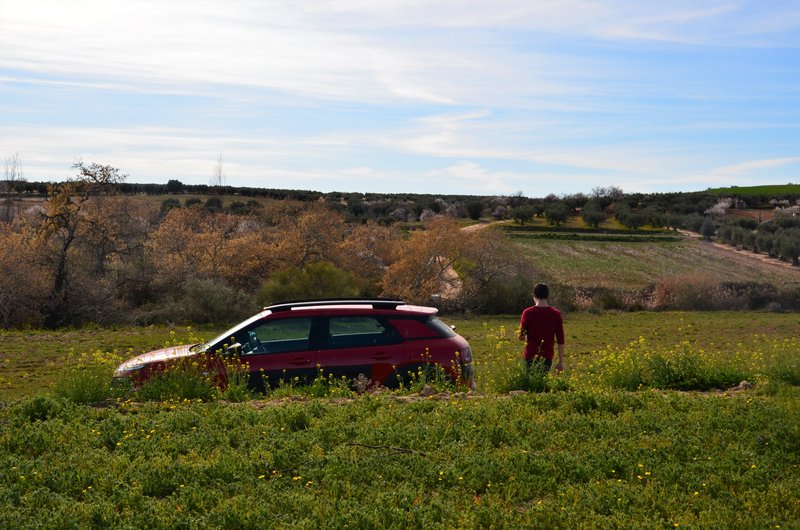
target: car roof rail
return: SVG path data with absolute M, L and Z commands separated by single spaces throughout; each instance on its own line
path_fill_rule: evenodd
M 361 305 L 370 306 L 375 309 L 395 309 L 399 306 L 408 304 L 404 301 L 395 299 L 383 299 L 341 298 L 333 299 L 327 298 L 325 299 L 306 299 L 300 300 L 284 301 L 265 307 L 264 310 L 269 310 L 273 312 L 288 311 L 296 308 L 326 306 L 349 305 Z

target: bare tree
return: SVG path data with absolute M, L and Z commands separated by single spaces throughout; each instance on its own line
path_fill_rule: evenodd
M 41 235 L 53 248 L 53 284 L 44 309 L 44 325 L 50 328 L 69 323 L 70 306 L 68 301 L 69 287 L 69 279 L 70 249 L 80 233 L 81 225 L 86 221 L 85 206 L 92 197 L 116 192 L 116 185 L 125 180 L 126 175 L 120 173 L 118 169 L 110 166 L 93 163 L 87 166 L 81 160 L 72 166 L 78 171 L 78 176 L 58 185 L 52 185 L 49 190 L 49 195 L 44 207 L 40 229 Z
M 226 176 L 224 170 L 224 163 L 223 156 L 220 152 L 217 159 L 217 163 L 215 167 L 214 172 L 210 180 L 210 186 L 217 188 L 222 188 L 225 184 Z
M 16 182 L 22 182 L 25 180 L 23 175 L 21 159 L 18 152 L 13 155 L 8 157 L 4 160 L 3 173 L 3 178 L 0 182 L 0 194 L 5 195 L 2 205 L 0 207 L 0 222 L 11 223 L 14 219 L 16 211 L 16 207 L 13 195 Z

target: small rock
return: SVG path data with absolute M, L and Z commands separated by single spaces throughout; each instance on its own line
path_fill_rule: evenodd
M 740 382 L 737 386 L 732 389 L 735 390 L 748 390 L 753 388 L 754 386 L 753 384 L 745 380 Z
M 525 395 L 529 393 L 528 391 L 522 390 L 513 390 L 509 392 L 509 395 L 512 396 Z
M 433 399 L 438 400 L 445 401 L 450 399 L 451 395 L 447 392 L 443 392 L 432 396 Z
M 436 392 L 433 388 L 426 384 L 423 388 L 419 393 L 420 396 L 425 397 L 429 397 L 435 394 Z

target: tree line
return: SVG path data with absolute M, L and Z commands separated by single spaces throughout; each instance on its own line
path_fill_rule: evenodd
M 615 186 L 594 188 L 591 193 L 529 198 L 519 194 L 497 197 L 301 192 L 218 186 L 187 186 L 173 179 L 165 185 L 131 185 L 117 168 L 96 164 L 75 163 L 76 176 L 62 183 L 48 183 L 42 200 L 25 201 L 41 185 L 24 180 L 16 159 L 6 163 L 6 178 L 0 184 L 0 326 L 77 326 L 87 323 L 224 322 L 248 315 L 263 305 L 280 300 L 324 296 L 389 296 L 448 309 L 494 313 L 519 311 L 526 303 L 535 271 L 499 230 L 462 230 L 459 219 L 513 219 L 522 225 L 539 215 L 555 227 L 578 215 L 587 226 L 595 228 L 613 216 L 625 227 L 683 228 L 799 264 L 800 231 L 795 204 L 785 198 L 774 204 L 782 213 L 769 223 L 729 219 L 724 214 L 731 208 L 748 206 L 739 198 L 722 199 L 711 193 L 627 194 Z M 137 195 L 155 190 L 168 196 L 160 202 L 137 200 Z
M 445 215 L 430 216 L 423 230 L 408 232 L 397 225 L 353 221 L 325 201 L 308 202 L 286 199 L 241 212 L 197 206 L 166 208 L 119 193 L 126 176 L 112 166 L 76 163 L 77 175 L 66 182 L 49 186 L 47 200 L 32 202 L 0 224 L 0 326 L 26 326 L 64 327 L 89 323 L 226 322 L 249 315 L 259 307 L 279 300 L 317 296 L 396 296 L 414 303 L 431 303 L 432 295 L 442 308 L 497 310 L 500 302 L 513 303 L 511 299 L 491 295 L 533 277 L 529 264 L 515 254 L 502 233 L 494 230 L 463 231 L 455 218 Z

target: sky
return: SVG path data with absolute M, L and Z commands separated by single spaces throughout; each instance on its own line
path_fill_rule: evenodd
M 352 192 L 546 196 L 590 192 L 597 187 L 618 186 L 626 192 L 696 191 L 719 186 L 800 183 L 800 2 L 794 0 L 285 0 L 0 0 L 0 158 L 18 156 L 27 181 L 59 181 L 76 175 L 73 165 L 80 160 L 118 167 L 129 182 L 210 184 L 221 160 L 226 184 L 234 186 Z

